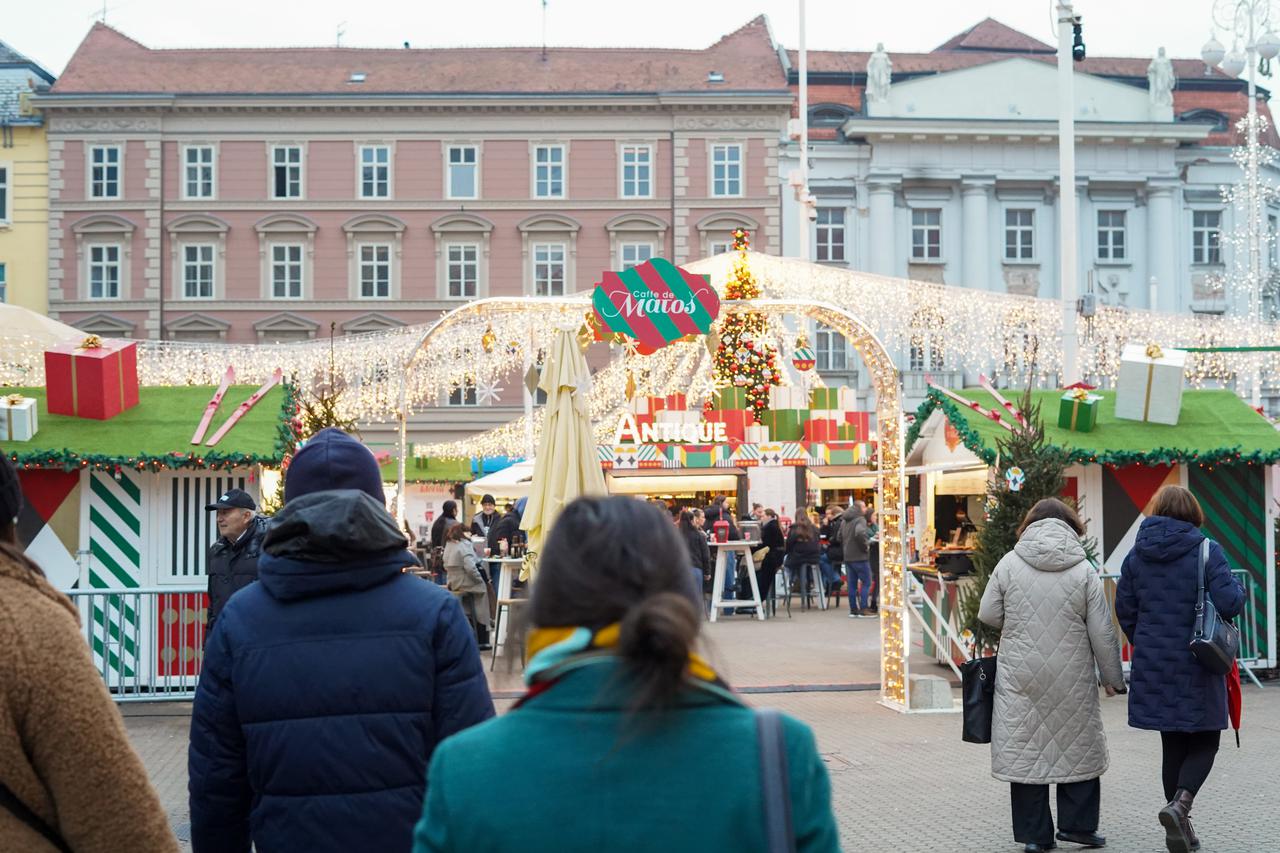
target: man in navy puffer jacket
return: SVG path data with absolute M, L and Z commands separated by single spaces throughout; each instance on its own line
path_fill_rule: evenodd
M 436 745 L 450 735 L 493 716 L 494 711 L 473 635 L 457 600 L 444 589 L 400 570 L 417 562 L 405 549 L 405 537 L 383 505 L 380 472 L 372 454 L 360 443 L 335 429 L 318 432 L 295 457 L 286 475 L 285 506 L 269 523 L 259 567 L 260 581 L 236 593 L 225 607 L 207 644 L 193 712 L 189 754 L 189 788 L 193 850 L 249 853 L 251 840 L 259 853 L 290 851 L 408 851 L 424 797 L 426 767 Z

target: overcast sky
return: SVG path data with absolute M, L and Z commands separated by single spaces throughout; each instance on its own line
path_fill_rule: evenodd
M 407 40 L 414 46 L 540 45 L 543 17 L 541 0 L 357 0 L 217 0 L 211 3 L 188 0 L 106 0 L 106 22 L 150 47 L 333 45 L 341 28 L 344 46 L 397 47 Z M 703 47 L 762 12 L 768 15 L 776 38 L 789 48 L 797 46 L 798 20 L 796 0 L 549 0 L 547 15 L 548 42 L 554 46 L 608 46 Z M 869 49 L 882 40 L 889 51 L 927 51 L 988 15 L 1048 43 L 1055 39 L 1049 0 L 808 0 L 810 49 Z M 1161 44 L 1175 57 L 1196 57 L 1210 30 L 1212 0 L 1077 0 L 1076 11 L 1083 15 L 1088 53 L 1098 56 L 1152 56 Z M 90 25 L 102 15 L 103 0 L 42 0 L 25 3 L 4 0 L 0 38 L 56 74 L 61 72 Z

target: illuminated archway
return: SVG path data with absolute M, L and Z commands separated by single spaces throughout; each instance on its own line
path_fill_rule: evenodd
M 782 299 L 761 299 L 741 302 L 723 301 L 721 314 L 753 310 L 774 317 L 795 316 L 813 320 L 843 335 L 868 367 L 876 401 L 878 454 L 877 503 L 881 521 L 880 610 L 880 661 L 881 703 L 900 711 L 909 710 L 908 667 L 909 644 L 908 617 L 904 572 L 906 532 L 902 394 L 900 374 L 888 351 L 863 321 L 847 311 L 830 304 Z M 534 312 L 548 324 L 580 323 L 582 315 L 591 308 L 589 295 L 562 297 L 497 297 L 469 303 L 445 314 L 427 330 L 405 361 L 401 381 L 397 510 L 403 519 L 407 448 L 407 383 L 423 350 L 434 339 L 449 332 L 452 327 L 475 318 Z

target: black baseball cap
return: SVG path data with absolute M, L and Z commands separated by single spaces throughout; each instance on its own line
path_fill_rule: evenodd
M 256 510 L 256 504 L 252 497 L 243 490 L 232 488 L 227 491 L 213 503 L 206 505 L 206 511 L 235 508 Z

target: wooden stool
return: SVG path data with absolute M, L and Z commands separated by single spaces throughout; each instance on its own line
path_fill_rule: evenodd
M 490 671 L 493 671 L 500 645 L 507 645 L 505 635 L 501 634 L 502 621 L 504 610 L 508 613 L 509 620 L 513 615 L 516 608 L 521 607 L 528 603 L 528 598 L 506 598 L 497 600 L 496 615 L 491 638 L 492 648 Z M 520 643 L 521 659 L 521 667 L 523 668 L 524 643 L 522 638 Z

